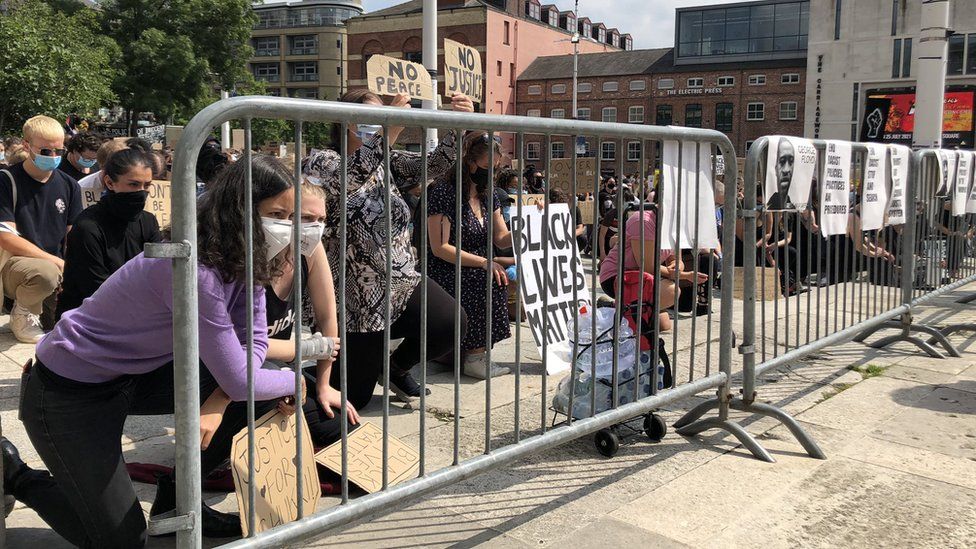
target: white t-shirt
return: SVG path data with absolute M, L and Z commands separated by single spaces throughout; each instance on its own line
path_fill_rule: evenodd
M 79 186 L 83 189 L 97 189 L 102 187 L 101 179 L 101 171 L 96 171 L 82 178 L 78 181 Z

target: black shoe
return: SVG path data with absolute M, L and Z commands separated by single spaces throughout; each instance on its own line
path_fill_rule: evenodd
M 237 514 L 225 513 L 214 510 L 204 503 L 202 507 L 202 531 L 204 537 L 215 538 L 240 537 L 242 533 L 240 518 Z M 176 508 L 176 487 L 174 478 L 169 475 L 162 475 L 157 478 L 157 491 L 150 513 L 151 519 L 172 511 Z M 162 534 L 157 537 L 166 537 L 175 535 L 175 533 Z
M 395 395 L 402 401 L 408 403 L 421 396 L 422 387 L 407 370 L 402 370 L 390 368 L 390 386 Z M 430 395 L 430 389 L 426 387 L 426 395 Z
M 0 437 L 0 454 L 2 454 L 3 472 L 3 493 L 8 495 L 12 493 L 13 481 L 29 468 L 22 460 L 16 447 L 5 437 Z

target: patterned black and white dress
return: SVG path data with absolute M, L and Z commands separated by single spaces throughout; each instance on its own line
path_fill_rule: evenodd
M 387 252 L 391 254 L 391 323 L 400 316 L 420 279 L 411 245 L 411 213 L 399 190 L 427 183 L 420 180 L 424 159 L 418 154 L 402 151 L 390 151 L 391 188 L 388 195 L 385 187 L 384 150 L 381 135 L 375 135 L 365 141 L 357 151 L 347 157 L 348 177 L 344 187 L 340 176 L 341 156 L 334 150 L 316 151 L 305 160 L 303 171 L 307 177 L 316 178 L 326 192 L 327 218 L 323 235 L 323 241 L 337 286 L 343 255 L 346 261 L 346 278 L 345 297 L 347 329 L 351 332 L 376 332 L 385 329 L 385 293 Z M 438 179 L 452 167 L 455 155 L 455 133 L 450 131 L 437 147 L 428 154 L 428 179 Z M 340 195 L 344 192 L 347 196 L 346 234 L 347 244 L 345 251 L 340 248 Z M 391 248 L 386 247 L 385 210 L 388 204 L 391 209 Z

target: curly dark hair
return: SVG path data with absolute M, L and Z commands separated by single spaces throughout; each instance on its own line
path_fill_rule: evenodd
M 101 146 L 102 142 L 96 134 L 92 132 L 83 132 L 71 137 L 66 146 L 67 153 L 81 153 L 85 151 L 96 152 Z
M 244 184 L 247 167 L 247 162 L 239 161 L 229 165 L 219 173 L 214 181 L 208 185 L 198 204 L 197 221 L 198 261 L 219 271 L 225 282 L 244 281 L 246 277 L 245 190 Z M 253 241 L 254 260 L 253 264 L 254 284 L 264 286 L 270 284 L 273 278 L 280 275 L 280 267 L 267 259 L 267 245 L 257 207 L 263 201 L 295 187 L 293 172 L 276 158 L 266 155 L 254 155 L 252 159 Z
M 516 179 L 516 187 L 517 189 L 521 182 L 520 174 L 515 170 L 511 168 L 503 168 L 499 170 L 498 169 L 495 181 L 495 186 L 498 188 L 508 189 L 507 185 L 512 179 Z

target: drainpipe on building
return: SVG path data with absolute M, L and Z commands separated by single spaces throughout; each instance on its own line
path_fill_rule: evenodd
M 949 30 L 949 20 L 950 4 L 949 0 L 923 0 L 921 11 L 921 29 L 918 50 L 918 74 L 916 92 L 913 145 L 915 149 L 928 148 L 940 148 L 942 144 L 943 116 L 947 60 L 948 37 L 953 33 Z
M 422 109 L 436 110 L 439 95 L 437 41 L 438 34 L 437 29 L 438 22 L 437 7 L 437 0 L 423 0 L 423 35 L 422 39 L 423 57 L 423 64 L 431 76 L 434 100 L 425 100 L 422 104 Z M 429 128 L 426 137 L 429 150 L 433 150 L 438 144 L 438 132 L 436 128 Z

